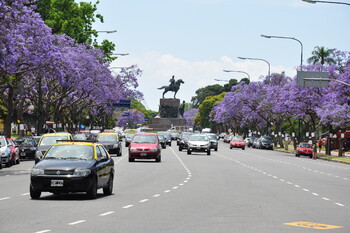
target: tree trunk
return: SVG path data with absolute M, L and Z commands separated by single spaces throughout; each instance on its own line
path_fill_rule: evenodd
M 343 151 L 344 139 L 342 136 L 339 141 L 339 147 L 338 156 L 341 157 L 343 156 Z M 345 129 L 341 129 L 341 135 L 344 134 L 345 136 Z
M 4 135 L 8 138 L 12 137 L 11 136 L 11 128 L 12 118 L 14 110 L 14 105 L 13 101 L 14 91 L 12 87 L 11 86 L 7 89 L 9 90 L 8 93 L 6 104 L 7 110 L 7 114 L 5 114 L 4 125 Z

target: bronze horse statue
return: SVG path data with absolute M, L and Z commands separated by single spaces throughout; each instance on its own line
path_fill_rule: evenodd
M 165 86 L 163 86 L 157 89 L 164 89 L 164 91 L 162 96 L 164 99 L 164 94 L 168 92 L 169 91 L 175 92 L 174 95 L 174 99 L 176 95 L 176 93 L 177 93 L 179 89 L 181 84 L 184 84 L 184 81 L 182 79 L 178 79 L 173 85 Z

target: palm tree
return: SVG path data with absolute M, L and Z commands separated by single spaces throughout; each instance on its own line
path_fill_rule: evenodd
M 326 48 L 322 46 L 323 47 L 316 46 L 314 49 L 314 51 L 312 53 L 313 56 L 307 59 L 309 60 L 306 60 L 310 63 L 314 64 L 319 63 L 322 65 L 326 64 L 330 65 L 331 64 L 335 64 L 336 62 L 333 58 L 329 57 L 334 54 L 334 49 L 326 49 Z

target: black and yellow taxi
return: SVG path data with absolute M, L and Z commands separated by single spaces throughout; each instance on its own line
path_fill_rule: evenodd
M 31 170 L 30 183 L 30 195 L 32 199 L 39 199 L 42 192 L 50 192 L 55 194 L 75 192 L 85 192 L 89 198 L 94 199 L 97 197 L 97 190 L 102 188 L 105 195 L 111 195 L 113 190 L 114 170 L 114 162 L 105 147 L 95 141 L 82 141 L 66 140 L 54 144 L 47 150 L 43 157 Z
M 102 144 L 108 151 L 111 154 L 115 154 L 118 156 L 122 156 L 122 149 L 121 140 L 118 133 L 105 131 L 103 133 L 99 133 L 96 138 L 98 142 Z

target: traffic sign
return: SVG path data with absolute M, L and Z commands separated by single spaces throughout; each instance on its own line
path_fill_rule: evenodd
M 328 72 L 321 72 L 301 71 L 297 71 L 297 84 L 298 86 L 311 87 L 328 87 L 329 83 L 329 81 Z

